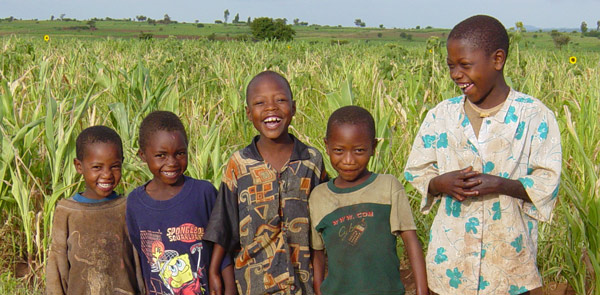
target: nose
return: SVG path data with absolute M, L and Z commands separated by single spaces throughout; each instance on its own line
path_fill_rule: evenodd
M 170 166 L 176 166 L 177 162 L 175 156 L 168 156 L 167 159 L 167 165 Z
M 101 170 L 101 177 L 106 178 L 110 178 L 112 177 L 111 168 L 112 167 L 106 167 Z
M 450 69 L 450 75 L 453 80 L 457 80 L 461 78 L 462 78 L 462 72 L 457 68 L 459 67 L 455 67 Z
M 277 108 L 277 104 L 275 100 L 276 99 L 269 99 L 265 101 L 266 105 L 266 109 L 269 110 L 273 110 Z
M 349 165 L 354 164 L 354 160 L 352 156 L 351 152 L 348 152 L 344 153 L 342 160 L 343 162 L 343 164 Z

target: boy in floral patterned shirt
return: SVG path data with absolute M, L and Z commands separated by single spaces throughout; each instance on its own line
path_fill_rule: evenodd
M 562 160 L 559 129 L 553 112 L 537 99 L 511 89 L 504 80 L 503 71 L 508 51 L 508 35 L 501 23 L 492 17 L 479 15 L 467 19 L 455 26 L 448 37 L 447 48 L 448 54 L 447 61 L 451 77 L 463 92 L 462 96 L 443 101 L 428 113 L 417 135 L 405 169 L 405 178 L 422 194 L 421 211 L 427 214 L 435 203 L 440 203 L 430 233 L 430 241 L 426 258 L 429 289 L 440 294 L 523 294 L 542 285 L 542 280 L 536 265 L 538 221 L 550 221 L 558 192 Z

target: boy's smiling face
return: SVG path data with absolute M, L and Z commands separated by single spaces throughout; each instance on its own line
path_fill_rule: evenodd
M 367 180 L 371 173 L 367 169 L 368 163 L 376 148 L 377 142 L 370 134 L 367 127 L 361 124 L 352 124 L 342 123 L 333 125 L 327 138 L 325 138 L 326 151 L 330 158 L 330 162 L 339 175 L 335 181 L 335 185 L 340 188 L 346 188 L 355 186 L 360 184 Z
M 260 133 L 261 137 L 275 141 L 288 138 L 288 128 L 294 115 L 296 110 L 295 103 L 292 99 L 290 90 L 282 79 L 274 75 L 266 75 L 253 82 L 249 87 L 247 99 L 246 115 Z
M 474 47 L 467 39 L 449 39 L 447 45 L 447 62 L 452 80 L 456 83 L 470 101 L 483 108 L 490 108 L 502 102 L 506 98 L 501 85 L 505 85 L 502 72 L 505 59 L 505 54 L 501 49 L 488 55 L 483 49 Z
M 121 170 L 123 157 L 120 150 L 116 144 L 108 142 L 94 142 L 84 147 L 85 151 L 82 160 L 75 158 L 74 163 L 77 172 L 83 175 L 86 186 L 85 191 L 81 194 L 87 198 L 99 200 L 107 197 L 112 194 L 113 190 L 118 184 L 121 178 Z
M 148 141 L 143 151 L 140 151 L 139 155 L 144 162 L 146 162 L 150 171 L 154 177 L 152 181 L 159 186 L 178 186 L 183 185 L 184 179 L 184 173 L 187 168 L 187 144 L 184 135 L 179 131 L 172 131 L 160 130 L 152 133 L 152 139 Z

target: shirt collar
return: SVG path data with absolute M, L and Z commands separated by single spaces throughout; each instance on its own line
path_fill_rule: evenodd
M 310 159 L 310 155 L 308 150 L 308 146 L 307 146 L 296 138 L 293 134 L 289 134 L 292 139 L 294 144 L 292 153 L 289 160 L 290 162 L 300 160 L 305 160 Z M 255 136 L 250 144 L 244 148 L 243 153 L 246 157 L 259 161 L 264 161 L 257 148 L 256 144 L 260 137 L 260 135 Z

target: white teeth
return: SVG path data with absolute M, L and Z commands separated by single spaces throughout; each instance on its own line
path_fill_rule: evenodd
M 464 84 L 458 84 L 459 88 L 464 89 L 471 85 L 473 83 L 468 83 Z
M 163 171 L 162 173 L 166 176 L 168 177 L 172 177 L 178 174 L 176 173 L 178 172 L 167 172 Z
M 274 117 L 270 117 L 266 118 L 263 122 L 265 123 L 269 123 L 280 122 L 281 120 L 280 118 Z
M 98 187 L 103 188 L 109 188 L 113 185 L 110 183 L 98 183 L 98 185 L 97 183 Z

